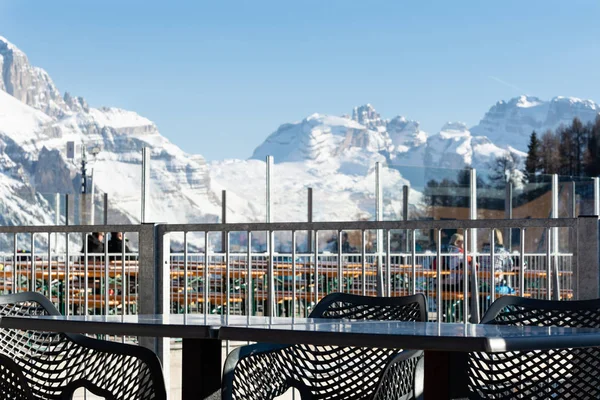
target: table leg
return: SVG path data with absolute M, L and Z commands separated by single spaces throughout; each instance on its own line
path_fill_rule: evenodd
M 425 400 L 432 399 L 451 399 L 468 397 L 467 382 L 468 382 L 467 369 L 467 353 L 432 351 L 425 351 L 424 396 Z
M 216 399 L 220 399 L 222 358 L 222 351 L 221 340 L 213 339 L 183 339 L 182 354 L 182 400 Z

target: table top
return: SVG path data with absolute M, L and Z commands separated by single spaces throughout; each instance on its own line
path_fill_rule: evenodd
M 0 319 L 0 328 L 28 329 L 35 330 L 57 332 L 138 336 L 189 338 L 216 338 L 218 334 L 217 328 L 225 325 L 246 326 L 271 324 L 270 325 L 280 324 L 305 323 L 312 320 L 304 318 L 287 318 L 280 317 L 274 318 L 255 316 L 230 316 L 194 314 L 166 314 L 162 315 L 100 315 L 92 316 L 88 315 L 50 316 L 5 316 Z M 318 320 L 335 322 L 337 320 Z
M 382 321 L 345 321 L 327 322 L 315 319 L 291 324 L 273 324 L 237 326 L 229 325 L 219 328 L 219 338 L 223 340 L 241 340 L 287 344 L 340 345 L 344 346 L 379 347 L 430 350 L 434 351 L 485 352 L 495 352 L 578 347 L 600 346 L 600 329 L 527 326 L 528 327 L 453 323 Z
M 482 352 L 497 352 L 560 348 L 600 346 L 600 329 L 529 326 L 525 327 L 494 325 L 423 322 L 379 321 L 345 321 L 329 319 L 283 318 L 186 314 L 165 315 L 61 316 L 8 316 L 0 319 L 0 327 L 60 332 L 187 338 L 233 340 L 293 344 L 331 345 L 417 349 L 437 351 Z

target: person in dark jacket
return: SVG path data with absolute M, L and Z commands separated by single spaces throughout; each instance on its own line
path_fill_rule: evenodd
M 87 254 L 104 254 L 104 232 L 94 232 L 87 236 Z M 88 261 L 92 262 L 104 259 L 103 257 L 98 255 L 88 255 Z M 85 253 L 85 246 L 81 249 L 81 253 Z
M 111 256 L 110 259 L 113 260 L 122 260 L 123 244 L 123 232 L 111 232 L 111 237 L 108 243 L 108 252 L 118 254 L 115 256 Z M 125 243 L 125 253 L 131 253 L 131 251 Z

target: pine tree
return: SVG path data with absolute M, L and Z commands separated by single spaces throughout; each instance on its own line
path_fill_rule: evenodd
M 596 177 L 600 175 L 600 115 L 598 115 L 593 123 L 588 124 L 588 138 L 584 158 L 585 172 L 587 176 Z
M 542 135 L 540 145 L 540 162 L 541 172 L 544 174 L 554 174 L 559 172 L 560 162 L 560 157 L 559 153 L 560 141 L 557 135 L 550 130 L 548 130 Z
M 575 117 L 570 128 L 571 136 L 573 147 L 572 155 L 573 169 L 573 174 L 576 176 L 584 176 L 584 153 L 588 139 L 588 130 L 579 119 Z
M 560 165 L 558 173 L 562 175 L 571 176 L 575 176 L 577 168 L 576 165 L 576 145 L 571 128 L 573 127 L 561 125 L 557 130 L 557 135 L 559 139 L 559 151 Z
M 525 176 L 528 178 L 533 176 L 540 171 L 541 166 L 540 155 L 540 142 L 537 137 L 537 132 L 533 131 L 530 137 L 530 142 L 528 146 L 528 151 L 526 160 L 525 165 Z

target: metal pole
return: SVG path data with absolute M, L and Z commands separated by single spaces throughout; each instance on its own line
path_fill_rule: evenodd
M 271 173 L 273 160 L 273 156 L 267 156 L 266 159 L 266 222 L 268 223 L 272 222 L 271 207 L 272 206 L 271 199 Z M 270 254 L 273 250 L 269 247 L 273 244 L 271 241 L 271 236 L 270 233 L 267 239 L 267 250 Z M 269 298 L 269 301 L 274 300 L 271 298 Z
M 378 269 L 377 274 L 378 278 L 377 285 L 377 296 L 383 296 L 384 283 L 383 260 L 382 254 L 383 244 L 383 231 L 380 229 L 377 230 L 377 251 Z M 376 185 L 376 221 L 383 221 L 383 190 L 381 180 L 381 165 L 378 161 L 375 165 Z
M 141 191 L 141 223 L 145 223 L 149 221 L 149 215 L 148 215 L 150 199 L 150 165 L 151 155 L 149 147 L 142 147 L 142 168 Z
M 68 226 L 69 224 L 69 193 L 65 194 L 65 225 Z
M 600 249 L 599 223 L 597 214 L 592 216 L 580 216 L 577 220 L 576 265 L 573 278 L 574 284 L 574 298 L 578 300 L 597 299 L 600 295 L 600 269 L 598 268 Z
M 91 178 L 91 199 L 89 200 L 90 204 L 90 224 L 93 225 L 95 224 L 95 195 L 94 174 L 94 170 L 92 167 L 90 176 Z
M 104 193 L 103 197 L 104 209 L 104 213 L 103 222 L 106 226 L 108 223 L 108 193 Z
M 164 225 L 142 224 L 139 233 L 139 310 L 139 314 L 158 314 L 167 320 L 170 313 L 170 250 L 170 240 L 169 233 L 165 232 Z M 170 373 L 170 343 L 168 338 L 139 337 L 139 344 L 153 350 L 161 361 L 163 368 L 163 372 L 168 388 Z
M 308 211 L 307 219 L 309 223 L 313 223 L 313 189 L 309 186 L 307 193 L 307 200 L 308 208 L 307 213 Z M 307 246 L 307 253 L 312 253 L 312 249 L 314 238 L 314 232 L 309 230 L 307 240 L 308 241 Z
M 272 206 L 271 199 L 271 173 L 273 160 L 273 156 L 267 156 L 266 159 L 266 223 L 272 222 L 271 207 Z
M 469 229 L 470 236 L 471 236 L 469 241 L 472 257 L 472 263 L 469 268 L 471 271 L 471 279 L 467 281 L 467 275 L 462 279 L 466 289 L 468 287 L 468 282 L 470 281 L 472 285 L 471 304 L 471 322 L 476 323 L 479 321 L 479 313 L 480 309 L 479 300 L 479 293 L 477 271 L 477 229 Z M 470 220 L 477 220 L 477 186 L 476 171 L 473 167 L 470 171 Z M 465 242 L 465 254 L 467 253 L 466 249 L 468 248 Z M 465 322 L 468 314 L 465 311 Z M 469 300 L 465 297 L 465 303 Z M 465 261 L 465 266 L 467 265 L 466 259 Z M 465 268 L 465 274 L 467 269 Z
M 408 221 L 408 216 L 409 194 L 409 186 L 407 185 L 403 185 L 403 201 L 402 218 L 404 221 Z M 406 232 L 405 230 L 406 247 L 406 251 L 409 251 L 410 247 L 410 241 L 408 233 L 408 229 Z M 413 279 L 414 281 L 414 277 L 413 275 Z
M 600 179 L 599 177 L 595 177 L 593 178 L 594 190 L 594 215 L 598 216 L 599 214 L 600 216 Z
M 57 225 L 57 227 L 60 223 L 60 195 L 61 194 L 57 193 L 55 195 L 55 225 Z
M 222 212 L 221 221 L 223 224 L 227 223 L 226 212 L 227 205 L 226 194 L 226 190 L 222 190 Z M 225 251 L 225 243 L 227 238 L 225 232 L 222 232 L 222 251 Z
M 547 232 L 549 243 L 547 250 L 547 258 L 548 272 L 547 276 L 548 282 L 548 299 L 551 299 L 551 295 L 550 290 L 554 281 L 558 282 L 558 276 L 551 277 L 551 263 L 552 255 L 558 251 L 559 235 L 558 228 L 550 228 Z M 552 174 L 552 203 L 551 218 L 554 219 L 559 217 L 559 182 L 557 174 Z
M 513 186 L 511 182 L 507 182 L 505 188 L 506 188 L 505 197 L 505 219 L 513 219 Z M 508 251 L 512 251 L 512 228 L 507 228 L 504 234 L 504 237 L 508 238 L 508 246 L 506 246 Z
M 571 196 L 572 204 L 571 215 L 572 219 L 577 217 L 577 210 L 576 212 L 577 207 L 576 188 L 576 184 L 573 180 L 571 183 Z

